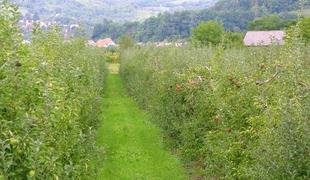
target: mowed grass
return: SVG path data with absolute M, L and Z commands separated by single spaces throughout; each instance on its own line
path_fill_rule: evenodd
M 99 138 L 98 143 L 106 149 L 106 158 L 98 178 L 104 180 L 177 180 L 187 179 L 183 168 L 180 161 L 174 156 L 170 154 L 168 150 L 164 146 L 162 136 L 160 129 L 154 125 L 149 120 L 149 116 L 141 111 L 133 100 L 128 96 L 127 96 L 122 84 L 120 77 L 116 74 L 110 74 L 107 79 L 107 87 L 105 93 L 103 108 L 103 119 L 101 127 L 99 131 Z
M 108 69 L 111 75 L 112 74 L 118 74 L 119 69 L 120 65 L 121 64 L 116 63 L 118 64 L 113 63 L 109 63 L 111 64 L 108 64 Z

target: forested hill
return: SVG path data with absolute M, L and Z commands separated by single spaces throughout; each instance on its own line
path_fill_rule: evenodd
M 299 8 L 301 4 L 300 5 L 301 0 L 221 0 L 216 3 L 216 4 L 213 8 L 213 9 L 222 11 L 225 10 L 233 10 L 237 11 L 244 10 L 250 10 L 254 11 L 258 10 L 259 13 L 280 13 L 282 12 L 294 10 Z M 307 0 L 305 0 L 305 4 L 310 2 Z
M 168 11 L 172 12 L 182 10 L 193 10 L 202 9 L 213 5 L 216 0 L 11 0 L 19 5 L 24 13 L 29 13 L 38 15 L 41 19 L 41 20 L 50 21 L 56 20 L 65 22 L 69 21 L 74 22 L 89 22 L 87 23 L 97 22 L 105 18 L 118 22 L 123 21 L 142 20 L 162 12 Z
M 97 39 L 103 37 L 111 37 L 114 39 L 118 39 L 121 35 L 126 34 L 132 36 L 135 40 L 140 42 L 153 41 L 161 41 L 167 39 L 176 39 L 188 37 L 191 33 L 191 29 L 197 25 L 200 21 L 217 20 L 223 23 L 227 31 L 245 31 L 248 27 L 249 22 L 257 18 L 272 14 L 277 14 L 284 19 L 293 19 L 297 16 L 296 12 L 301 6 L 299 0 L 219 0 L 213 7 L 198 11 L 187 11 L 171 13 L 165 13 L 161 14 L 156 17 L 147 18 L 144 22 L 130 22 L 123 24 L 119 24 L 111 21 L 105 20 L 95 26 L 93 34 L 93 39 Z M 310 0 L 305 0 L 304 8 L 310 8 Z

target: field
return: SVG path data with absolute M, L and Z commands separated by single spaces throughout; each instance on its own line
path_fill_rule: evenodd
M 25 43 L 18 27 L 19 15 L 18 8 L 3 2 L 0 8 L 0 180 L 39 179 L 70 179 L 137 180 L 229 179 L 310 179 L 310 49 L 296 25 L 287 32 L 285 45 L 262 47 L 246 47 L 230 45 L 223 43 L 199 47 L 190 44 L 181 48 L 170 47 L 136 46 L 130 43 L 120 45 L 120 49 L 101 49 L 87 46 L 83 38 L 64 39 L 60 29 L 55 26 L 45 31 L 35 28 L 30 43 Z
M 121 65 L 121 76 L 129 92 L 145 110 L 152 114 L 154 122 L 162 128 L 169 139 L 170 147 L 180 155 L 194 175 L 206 179 L 307 179 L 310 175 L 309 167 L 310 163 L 309 149 L 310 126 L 309 121 L 310 113 L 310 55 L 309 47 L 301 46 L 293 41 L 281 47 L 225 49 L 221 47 L 215 48 L 156 48 L 152 47 L 128 50 L 122 54 Z

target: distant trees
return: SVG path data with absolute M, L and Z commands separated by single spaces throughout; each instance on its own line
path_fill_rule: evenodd
M 132 38 L 128 35 L 124 35 L 120 38 L 120 42 L 119 45 L 120 43 L 120 48 L 123 49 L 127 49 L 134 46 L 134 42 Z
M 230 10 L 254 10 L 256 5 L 260 6 L 259 7 L 259 11 L 264 11 L 270 13 L 278 13 L 285 12 L 297 9 L 298 8 L 300 4 L 300 0 L 250 0 L 221 0 L 215 5 L 215 9 L 217 10 L 221 10 L 225 9 Z M 303 0 L 305 1 L 305 5 L 309 5 L 310 0 Z
M 226 32 L 224 38 L 223 42 L 225 46 L 235 47 L 239 47 L 243 46 L 243 40 L 244 34 L 239 32 Z
M 202 45 L 207 45 L 211 44 L 212 45 L 216 45 L 220 43 L 223 37 L 224 31 L 225 33 L 223 25 L 215 21 L 210 21 L 206 23 L 204 22 L 199 23 L 199 24 L 196 28 L 192 29 L 192 37 L 193 41 Z
M 100 24 L 95 25 L 93 32 L 92 39 L 98 39 L 107 37 L 111 37 L 113 39 L 118 39 L 123 33 L 122 29 L 124 28 L 119 24 L 112 21 L 106 20 L 106 19 Z
M 237 47 L 242 46 L 243 42 L 243 33 L 235 32 L 225 32 L 224 28 L 222 24 L 216 21 L 209 21 L 207 22 L 201 22 L 197 27 L 192 29 L 192 42 L 196 45 L 200 45 L 204 46 L 209 45 L 218 45 L 222 43 L 225 47 Z
M 289 11 L 295 9 L 299 7 L 300 0 L 269 0 L 269 2 L 270 6 L 268 7 L 271 12 L 275 13 L 279 13 L 285 11 Z M 304 0 L 306 3 L 306 1 L 309 2 L 309 0 Z
M 119 38 L 124 34 L 128 34 L 136 41 L 140 42 L 153 41 L 159 41 L 184 38 L 190 37 L 192 28 L 196 27 L 200 21 L 207 22 L 211 20 L 216 20 L 222 23 L 225 28 L 225 30 L 235 32 L 241 32 L 246 30 L 249 28 L 252 30 L 264 30 L 283 29 L 295 23 L 289 19 L 295 18 L 296 17 L 287 11 L 298 9 L 298 0 L 258 0 L 260 16 L 267 15 L 267 17 L 261 18 L 255 20 L 255 4 L 248 0 L 240 0 L 236 1 L 228 0 L 221 0 L 212 8 L 200 11 L 189 11 L 170 13 L 165 13 L 161 14 L 156 17 L 152 17 L 142 22 L 133 22 L 121 24 L 105 20 L 100 24 L 96 25 L 93 32 L 93 39 L 97 39 L 103 37 L 112 37 L 114 40 Z M 269 15 L 275 13 L 280 13 L 285 11 L 285 14 L 277 15 Z M 309 5 L 310 0 L 306 0 Z
M 291 26 L 295 24 L 296 22 L 296 20 L 287 20 L 283 19 L 278 15 L 269 15 L 271 16 L 267 16 L 260 18 L 254 20 L 249 23 L 249 29 L 252 30 L 277 30 L 286 28 Z

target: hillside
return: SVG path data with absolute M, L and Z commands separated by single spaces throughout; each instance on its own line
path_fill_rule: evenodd
M 77 22 L 97 22 L 103 19 L 113 20 L 119 22 L 138 20 L 142 20 L 159 13 L 168 11 L 171 12 L 183 10 L 195 10 L 209 7 L 216 0 L 47 0 L 43 1 L 39 0 L 12 0 L 20 5 L 24 14 L 29 13 L 34 14 L 38 14 L 39 17 L 44 20 L 53 20 Z
M 230 31 L 239 32 L 246 31 L 249 26 L 249 22 L 257 18 L 275 14 L 284 20 L 289 20 L 296 19 L 300 5 L 299 0 L 268 0 L 270 1 L 262 0 L 219 0 L 212 7 L 201 10 L 188 11 L 160 14 L 159 16 L 146 19 L 144 22 L 136 23 L 132 23 L 118 24 L 114 22 L 104 21 L 95 26 L 93 33 L 93 39 L 97 39 L 103 37 L 111 37 L 114 39 L 118 39 L 121 35 L 126 34 L 131 35 L 137 42 L 158 41 L 185 38 L 189 37 L 191 33 L 191 29 L 196 26 L 199 22 L 203 21 L 216 20 L 224 24 L 226 30 Z M 304 6 L 305 9 L 310 7 L 310 0 L 306 0 Z

